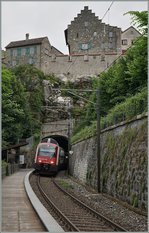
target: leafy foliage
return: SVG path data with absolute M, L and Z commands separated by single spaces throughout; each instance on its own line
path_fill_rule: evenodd
M 5 146 L 10 142 L 13 143 L 17 142 L 18 138 L 22 137 L 24 132 L 21 127 L 22 125 L 25 120 L 25 116 L 23 107 L 25 104 L 25 96 L 24 89 L 21 83 L 22 82 L 17 81 L 15 76 L 4 66 L 2 66 L 2 128 L 2 145 Z
M 135 11 L 130 11 L 126 13 L 123 15 L 130 14 L 132 17 L 132 22 L 135 26 L 136 24 L 139 30 L 140 29 L 143 33 L 147 33 L 148 29 L 147 24 L 148 26 L 148 16 L 147 11 L 141 11 L 143 12 Z
M 39 115 L 35 115 L 35 111 L 40 114 L 41 110 L 41 106 L 43 99 L 43 92 L 41 82 L 43 75 L 42 73 L 33 67 L 25 65 L 25 66 L 16 67 L 15 69 L 10 71 L 4 66 L 2 66 L 2 145 L 3 147 L 10 144 L 14 144 L 18 142 L 22 138 L 30 137 L 40 126 Z M 39 83 L 38 78 L 40 81 Z
M 43 85 L 42 83 L 45 77 L 45 76 L 42 71 L 38 70 L 37 68 L 32 65 L 23 65 L 16 67 L 12 70 L 16 76 L 17 80 L 21 82 L 24 87 L 26 95 L 26 99 L 27 103 L 25 108 L 26 118 L 28 122 L 28 126 L 27 128 L 28 130 L 26 132 L 28 136 L 30 136 L 35 133 L 40 131 L 41 126 L 42 114 L 42 108 L 44 101 L 44 94 Z
M 122 121 L 126 119 L 131 119 L 136 116 L 136 115 L 147 111 L 147 88 L 145 88 L 139 93 L 138 93 L 134 96 L 128 98 L 123 102 L 117 105 L 116 105 L 111 109 L 110 110 L 106 117 L 102 117 L 101 120 L 101 129 L 105 129 L 104 128 L 114 124 Z M 71 140 L 72 144 L 73 143 L 80 140 L 86 139 L 90 137 L 95 136 L 97 132 L 97 123 L 96 121 L 92 121 L 90 125 L 91 126 L 83 125 L 85 126 L 79 129 L 81 130 L 76 131 L 72 137 Z

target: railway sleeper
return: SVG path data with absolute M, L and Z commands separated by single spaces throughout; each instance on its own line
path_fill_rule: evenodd
M 96 232 L 114 232 L 114 230 L 110 228 L 104 227 L 106 228 L 100 227 L 102 228 L 96 228 L 90 227 L 92 228 L 81 227 L 80 225 L 79 229 L 80 231 L 84 231 L 91 232 L 91 231 Z

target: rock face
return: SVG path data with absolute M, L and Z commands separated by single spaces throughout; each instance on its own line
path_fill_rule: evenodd
M 106 193 L 114 197 L 116 197 L 130 204 L 135 207 L 138 207 L 143 209 L 147 209 L 147 117 L 144 117 L 128 123 L 125 122 L 123 125 L 102 132 L 101 137 L 101 178 L 100 183 L 102 192 Z M 70 168 L 71 174 L 83 182 L 97 189 L 97 158 L 96 149 L 97 145 L 96 136 L 87 140 L 82 141 L 73 145 L 72 150 L 74 151 L 73 156 L 70 157 Z
M 88 95 L 87 97 L 85 96 L 89 94 L 88 93 L 79 91 L 79 90 L 92 89 L 92 78 L 89 76 L 80 76 L 82 77 L 78 77 L 74 82 L 74 80 L 67 82 L 63 82 L 64 86 L 64 88 L 61 88 L 61 85 L 56 83 L 55 84 L 49 83 L 51 82 L 47 80 L 43 80 L 44 92 L 45 105 L 43 110 L 45 113 L 45 119 L 47 118 L 53 120 L 51 121 L 61 120 L 65 120 L 69 118 L 70 116 L 69 113 L 73 115 L 71 117 L 74 117 L 72 108 L 73 109 L 75 108 L 80 109 L 85 105 L 86 101 L 83 97 L 88 98 Z M 62 89 L 67 89 L 67 91 L 63 91 Z M 77 118 L 79 118 L 79 114 L 78 112 Z

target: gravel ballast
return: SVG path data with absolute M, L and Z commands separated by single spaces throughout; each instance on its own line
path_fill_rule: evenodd
M 97 193 L 97 191 L 90 188 L 90 187 L 83 185 L 78 181 L 75 179 L 71 177 L 62 176 L 60 175 L 62 174 L 58 175 L 56 179 L 62 186 L 65 189 L 72 194 L 77 197 L 82 201 L 96 210 L 105 216 L 110 219 L 124 228 L 128 231 L 135 232 L 148 232 L 147 219 L 146 213 L 142 212 L 138 209 L 137 208 L 133 208 L 126 203 L 124 203 L 120 201 L 119 200 L 106 195 L 105 194 Z

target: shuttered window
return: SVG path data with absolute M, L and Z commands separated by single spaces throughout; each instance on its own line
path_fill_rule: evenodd
M 30 48 L 28 46 L 26 49 L 26 55 L 29 55 L 30 53 Z
M 21 56 L 21 48 L 17 48 L 17 55 L 20 56 Z

